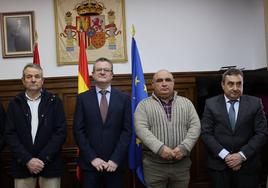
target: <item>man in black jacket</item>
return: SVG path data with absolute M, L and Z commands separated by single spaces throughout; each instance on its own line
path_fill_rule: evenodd
M 38 180 L 40 188 L 60 188 L 60 178 L 63 169 L 60 155 L 60 151 L 66 137 L 66 121 L 62 102 L 58 97 L 42 89 L 44 81 L 42 68 L 36 64 L 29 64 L 24 67 L 22 80 L 25 90 L 17 95 L 10 103 L 8 107 L 7 114 L 6 134 L 7 142 L 10 148 L 12 155 L 12 174 L 15 179 L 15 188 L 35 188 L 37 180 Z

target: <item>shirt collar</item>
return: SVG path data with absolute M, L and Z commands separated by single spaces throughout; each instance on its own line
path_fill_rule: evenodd
M 232 100 L 229 99 L 229 97 L 228 99 L 226 95 L 224 95 L 225 101 L 227 103 Z M 240 102 L 240 98 L 239 98 L 237 99 L 235 100 L 239 102 Z
M 40 99 L 41 97 L 41 91 L 39 94 L 36 98 L 33 99 L 28 96 L 26 92 L 25 91 L 25 96 L 27 100 L 31 101 L 35 101 Z
M 108 86 L 105 90 L 110 93 L 111 93 L 111 86 L 112 85 Z M 98 93 L 102 90 L 102 89 L 96 86 L 95 86 L 97 94 Z
M 167 104 L 167 103 L 166 103 L 160 98 L 156 95 L 155 94 L 154 92 L 152 95 L 153 99 L 154 98 L 162 103 Z M 176 94 L 176 91 L 174 91 L 173 94 L 169 99 L 168 103 L 169 103 L 173 101 L 175 96 L 176 96 L 177 92 Z

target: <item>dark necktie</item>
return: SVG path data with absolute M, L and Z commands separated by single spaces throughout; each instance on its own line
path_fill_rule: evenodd
M 235 124 L 236 122 L 235 117 L 235 113 L 234 104 L 238 101 L 236 100 L 230 100 L 229 103 L 231 104 L 229 108 L 229 116 L 230 124 L 233 131 L 235 128 Z
M 100 106 L 100 110 L 102 118 L 103 124 L 105 121 L 107 116 L 108 106 L 108 102 L 106 96 L 107 91 L 105 90 L 101 90 L 100 92 L 102 96 L 101 95 Z

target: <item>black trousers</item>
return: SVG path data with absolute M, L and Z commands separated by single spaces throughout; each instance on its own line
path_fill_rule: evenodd
M 221 171 L 214 170 L 210 170 L 210 173 L 212 181 L 212 187 L 215 188 L 258 188 L 259 180 L 259 178 L 258 173 L 254 172 L 233 171 L 229 168 Z
M 123 188 L 123 180 L 124 172 L 122 171 L 116 172 L 118 171 L 112 172 L 107 172 L 89 171 L 83 170 L 82 172 L 82 176 L 83 188 Z

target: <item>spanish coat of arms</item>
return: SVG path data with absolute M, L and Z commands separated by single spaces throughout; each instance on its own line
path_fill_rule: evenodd
M 56 0 L 56 8 L 58 8 L 57 13 L 61 12 L 61 18 L 55 21 L 58 22 L 58 43 L 57 48 L 60 48 L 58 52 L 58 60 L 60 59 L 59 64 L 68 64 L 74 61 L 77 62 L 78 56 L 77 56 L 79 49 L 79 38 L 81 34 L 85 36 L 85 46 L 90 60 L 93 61 L 99 57 L 97 56 L 105 56 L 113 60 L 126 60 L 124 28 L 124 21 L 123 17 L 124 13 L 118 6 L 122 6 L 122 0 L 108 0 L 104 1 L 88 0 L 86 1 L 73 3 L 69 2 L 69 5 L 64 8 L 64 3 L 67 3 L 67 0 Z

